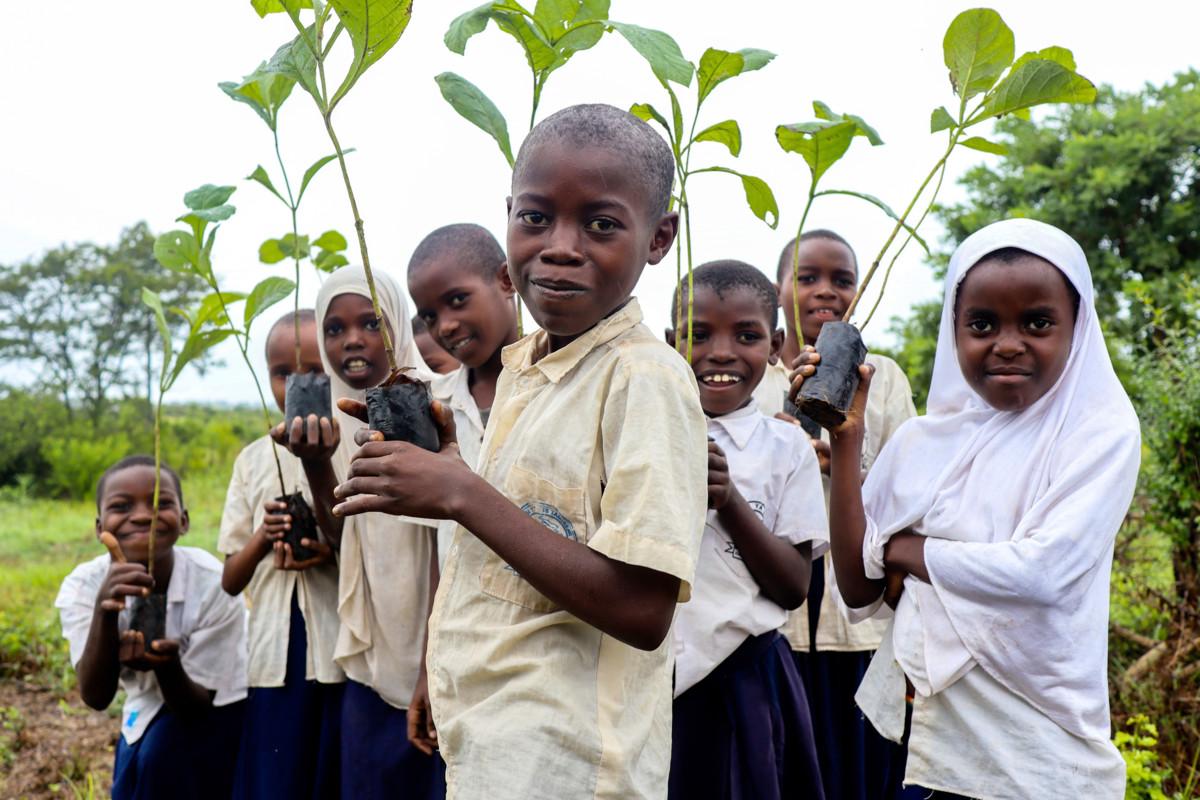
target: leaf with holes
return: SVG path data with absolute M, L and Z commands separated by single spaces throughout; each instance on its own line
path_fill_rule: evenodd
M 160 235 L 154 241 L 154 254 L 156 259 L 163 266 L 173 271 L 180 272 L 189 270 L 191 266 L 198 261 L 200 252 L 199 245 L 193 235 L 185 231 L 179 230 L 173 230 Z
M 730 174 L 736 176 L 741 180 L 748 205 L 756 216 L 773 229 L 778 225 L 779 209 L 773 192 L 765 181 L 755 176 L 745 174 L 729 168 L 715 166 L 696 170 L 695 173 L 712 172 L 718 172 Z

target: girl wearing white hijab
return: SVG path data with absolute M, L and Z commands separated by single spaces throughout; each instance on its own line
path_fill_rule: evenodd
M 880 734 L 897 742 L 906 736 L 906 681 L 912 699 L 905 783 L 977 798 L 1123 798 L 1125 763 L 1111 742 L 1106 673 L 1109 578 L 1115 536 L 1132 499 L 1140 458 L 1139 421 L 1111 366 L 1094 307 L 1092 281 L 1084 253 L 1075 241 L 1052 225 L 1016 218 L 990 225 L 964 240 L 950 261 L 927 415 L 907 421 L 885 447 L 861 490 L 858 471 L 864 387 L 846 424 L 833 432 L 831 533 L 838 590 L 860 620 L 881 613 L 885 576 L 895 615 L 855 699 Z
M 333 658 L 348 676 L 342 719 L 342 796 L 359 800 L 387 796 L 422 798 L 444 794 L 440 758 L 423 754 L 407 741 L 406 710 L 412 698 L 424 652 L 425 627 L 429 609 L 434 530 L 400 517 L 371 513 L 342 519 L 338 608 L 340 628 Z M 334 273 L 322 286 L 316 302 L 321 360 L 331 380 L 331 392 L 339 439 L 329 461 L 334 474 L 333 485 L 345 479 L 355 450 L 354 434 L 366 424 L 336 409 L 339 398 L 365 401 L 365 390 L 352 387 L 345 378 L 346 364 L 333 362 L 326 347 L 330 329 L 325 322 L 336 299 L 345 295 L 371 297 L 362 267 L 346 267 Z M 374 273 L 380 308 L 400 366 L 413 368 L 420 379 L 429 380 L 429 372 L 413 340 L 406 303 L 396 282 L 387 274 Z M 384 358 L 381 341 L 374 356 L 376 364 Z

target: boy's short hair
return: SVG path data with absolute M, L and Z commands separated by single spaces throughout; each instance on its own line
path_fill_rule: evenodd
M 769 323 L 769 330 L 773 332 L 777 328 L 779 303 L 777 290 L 768 277 L 762 271 L 747 263 L 736 260 L 720 260 L 702 264 L 692 272 L 693 287 L 706 286 L 723 299 L 725 292 L 742 287 L 753 292 L 759 297 L 762 309 Z M 676 324 L 680 300 L 687 297 L 687 277 L 680 282 L 673 297 L 671 311 L 671 325 Z
M 1039 255 L 1015 246 L 1008 246 L 989 252 L 976 263 L 988 260 L 997 260 L 1005 264 L 1011 264 L 1024 258 L 1035 258 L 1050 264 L 1061 274 L 1073 304 L 1073 310 L 1077 318 L 1080 304 L 1080 295 L 1077 289 L 1064 272 L 1051 262 Z M 957 314 L 957 303 L 958 293 L 956 291 L 955 296 Z
M 449 254 L 453 254 L 457 263 L 475 270 L 488 281 L 494 280 L 499 266 L 506 258 L 504 251 L 490 231 L 480 225 L 468 223 L 458 223 L 441 227 L 431 232 L 418 244 L 408 264 L 407 274 L 411 276 L 417 269 L 429 262 Z
M 114 474 L 128 468 L 138 466 L 147 466 L 153 468 L 155 464 L 154 456 L 143 454 L 136 454 L 121 459 L 107 468 L 98 480 L 96 488 L 96 504 L 99 511 L 107 481 Z M 169 466 L 164 462 L 160 464 L 161 474 L 169 477 L 174 484 L 180 507 L 185 507 L 180 476 Z
M 799 238 L 801 242 L 813 239 L 822 239 L 836 242 L 845 246 L 850 253 L 853 261 L 856 274 L 858 270 L 857 256 L 853 248 L 846 239 L 839 234 L 829 229 L 815 229 L 803 232 Z M 794 256 L 791 251 L 797 240 L 793 238 L 785 246 L 781 252 L 777 268 L 776 281 L 782 281 L 785 269 L 791 267 Z
M 641 183 L 650 215 L 655 221 L 665 214 L 669 205 L 675 174 L 674 158 L 667 142 L 646 122 L 628 112 L 607 104 L 580 104 L 565 108 L 546 118 L 536 125 L 522 143 L 513 167 L 513 186 L 516 186 L 526 167 L 531 153 L 540 145 L 554 141 L 565 141 L 576 147 L 602 147 L 620 154 Z
M 294 325 L 294 312 L 289 311 L 274 321 L 268 331 L 265 346 L 269 346 L 269 343 L 279 328 L 285 325 Z M 315 310 L 310 308 L 303 308 L 299 310 L 299 314 L 301 325 L 311 323 L 315 323 L 316 319 Z

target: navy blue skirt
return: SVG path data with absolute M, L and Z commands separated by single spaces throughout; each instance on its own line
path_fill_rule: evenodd
M 373 689 L 348 679 L 343 702 L 342 731 L 342 797 L 348 800 L 439 800 L 446 795 L 445 765 L 439 754 L 427 756 L 410 743 L 407 737 L 407 713 L 385 702 Z
M 668 797 L 672 800 L 772 800 L 824 797 L 806 698 L 785 638 L 773 631 L 747 640 L 709 675 L 674 700 L 672 758 Z
M 136 743 L 128 743 L 123 735 L 119 738 L 114 761 L 112 793 L 113 800 L 160 800 L 167 798 L 182 800 L 209 800 L 229 797 L 234 779 L 244 708 L 244 702 L 210 709 L 193 718 L 181 718 L 163 706 Z
M 344 684 L 327 684 L 306 680 L 307 638 L 305 623 L 293 591 L 284 686 L 250 688 L 234 795 L 237 800 L 311 799 L 320 800 L 337 796 L 339 781 L 341 707 Z

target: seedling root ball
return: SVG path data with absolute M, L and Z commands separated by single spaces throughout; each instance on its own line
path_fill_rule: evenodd
M 383 433 L 386 440 L 409 442 L 436 453 L 440 448 L 439 436 L 432 416 L 430 391 L 426 383 L 401 378 L 396 383 L 368 389 L 366 395 L 370 429 Z
M 332 419 L 332 412 L 330 388 L 330 380 L 327 375 L 318 373 L 290 374 L 286 383 L 285 406 L 285 421 L 288 431 L 292 421 L 298 416 L 304 419 L 313 414 L 319 417 Z
M 822 327 L 815 346 L 821 358 L 814 374 L 805 380 L 799 394 L 799 411 L 827 429 L 831 429 L 843 423 L 859 383 L 859 367 L 864 362 L 867 351 L 857 328 L 846 322 L 827 322 Z
M 130 630 L 141 632 L 143 636 L 145 646 L 148 650 L 152 642 L 166 638 L 165 626 L 166 620 L 166 593 L 153 593 L 146 597 L 137 597 L 133 599 L 131 610 Z
M 318 541 L 318 531 L 315 515 L 301 492 L 277 497 L 275 501 L 287 503 L 286 514 L 291 516 L 291 527 L 286 532 L 283 538 L 284 542 L 290 545 L 294 560 L 303 561 L 313 558 L 318 554 L 314 550 L 301 544 L 302 540 L 307 539 L 313 541 Z

